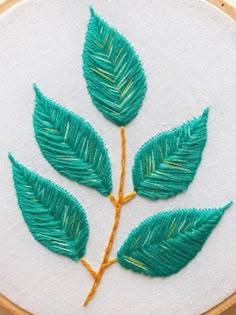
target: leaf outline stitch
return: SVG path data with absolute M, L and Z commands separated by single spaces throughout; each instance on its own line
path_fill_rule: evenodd
M 68 257 L 75 261 L 79 260 L 85 255 L 87 242 L 89 235 L 89 227 L 86 214 L 79 202 L 71 195 L 66 191 L 52 182 L 31 171 L 15 160 L 10 153 L 9 158 L 12 163 L 12 169 L 15 189 L 17 194 L 18 203 L 25 221 L 33 237 L 42 245 L 54 252 Z
M 126 38 L 96 14 L 92 8 L 90 8 L 91 14 L 87 31 L 83 54 L 83 66 L 84 74 L 87 84 L 87 89 L 92 99 L 92 101 L 99 111 L 109 120 L 119 126 L 125 126 L 137 115 L 139 110 L 142 105 L 146 92 L 147 87 L 146 83 L 146 79 L 142 65 L 134 49 Z
M 166 277 L 178 272 L 188 264 L 198 253 L 202 248 L 205 242 L 213 230 L 220 220 L 224 213 L 233 203 L 230 202 L 222 208 L 214 209 L 205 209 L 201 210 L 193 209 L 184 209 L 161 212 L 146 219 L 135 228 L 130 233 L 121 247 L 117 254 L 117 261 L 124 268 L 153 277 Z
M 207 137 L 207 124 L 209 108 L 206 108 L 202 115 L 187 122 L 169 131 L 164 132 L 155 136 L 142 145 L 136 154 L 134 160 L 134 164 L 132 169 L 134 189 L 140 196 L 155 200 L 173 197 L 186 190 L 194 178 L 202 157 L 202 153 L 206 143 Z
M 105 117 L 118 126 L 120 126 L 121 148 L 121 161 L 120 178 L 118 187 L 118 191 L 116 197 L 112 192 L 111 169 L 110 161 L 107 150 L 100 136 L 99 137 L 91 125 L 86 122 L 83 118 L 74 114 L 50 99 L 44 96 L 36 86 L 34 86 L 36 94 L 36 104 L 35 109 L 37 106 L 37 101 L 44 103 L 46 111 L 53 108 L 52 115 L 55 121 L 57 120 L 60 113 L 64 113 L 62 121 L 64 121 L 64 131 L 59 144 L 63 143 L 63 139 L 67 139 L 70 127 L 70 125 L 65 124 L 65 117 L 71 117 L 83 125 L 86 125 L 91 132 L 91 129 L 94 136 L 102 146 L 105 162 L 102 169 L 103 177 L 100 181 L 93 177 L 90 177 L 86 174 L 88 182 L 90 179 L 90 185 L 84 178 L 76 181 L 80 183 L 96 189 L 103 195 L 108 197 L 115 210 L 114 220 L 113 224 L 99 269 L 96 272 L 89 263 L 83 256 L 85 251 L 76 256 L 72 255 L 72 259 L 76 260 L 80 259 L 82 264 L 90 274 L 93 279 L 93 284 L 84 302 L 84 307 L 90 302 L 94 295 L 106 269 L 117 261 L 122 262 L 118 254 L 121 253 L 123 246 L 118 253 L 117 259 L 110 257 L 120 220 L 122 208 L 128 202 L 135 198 L 137 194 L 156 200 L 160 197 L 155 194 L 145 195 L 133 179 L 135 190 L 125 194 L 124 189 L 126 170 L 126 131 L 124 125 L 128 124 L 138 113 L 144 99 L 146 91 L 146 78 L 140 61 L 132 47 L 123 35 L 120 34 L 106 22 L 96 14 L 91 7 L 91 14 L 90 23 L 95 21 L 101 23 L 102 27 L 107 29 L 117 38 L 121 39 L 130 50 L 131 48 L 133 59 L 134 57 L 140 75 L 141 89 L 137 84 L 136 89 L 137 94 L 132 102 L 128 102 L 132 108 L 123 112 L 123 108 L 112 108 L 113 103 L 108 98 L 114 96 L 114 86 L 112 92 L 107 99 L 108 101 L 108 106 L 103 107 L 94 101 L 93 95 L 91 95 L 92 100 L 95 105 L 102 113 Z M 37 129 L 35 133 L 35 137 L 44 156 L 53 167 L 61 174 L 72 180 L 76 180 L 69 174 L 65 174 L 62 166 L 61 170 L 55 163 L 49 161 L 48 156 L 44 151 L 46 144 L 42 145 L 43 137 L 47 134 L 46 143 L 48 140 L 48 148 L 49 152 L 57 152 L 58 148 L 58 142 L 52 149 L 50 140 L 55 139 L 55 132 L 56 130 L 47 125 L 43 126 L 45 122 L 43 113 L 34 112 L 34 125 L 37 125 L 35 129 L 39 127 L 37 124 L 41 124 L 44 128 L 44 132 L 39 133 L 37 140 Z M 206 124 L 209 109 L 206 109 L 201 116 L 170 131 L 175 133 L 180 128 L 200 119 L 205 120 L 204 131 L 205 129 L 205 138 L 203 137 L 202 145 L 200 155 L 198 156 L 199 160 L 196 166 L 196 171 L 201 159 L 201 155 L 205 145 L 207 133 Z M 28 170 L 22 165 L 17 162 L 10 155 L 10 160 L 21 168 L 34 175 L 55 186 L 53 183 Z M 229 203 L 223 208 L 218 208 L 218 221 L 219 221 L 225 209 L 233 203 Z M 126 82 L 128 86 L 125 87 L 123 93 L 131 92 L 132 84 L 130 85 Z M 91 153 L 92 149 L 85 145 L 85 151 L 90 153 L 91 160 L 95 155 Z M 84 65 L 84 75 L 87 80 L 87 87 L 90 94 L 91 92 L 86 75 L 86 65 Z M 107 73 L 104 73 L 100 68 L 99 73 L 100 77 L 107 79 Z M 64 161 L 68 163 L 72 161 L 70 154 Z M 171 237 L 174 233 L 174 224 L 169 231 Z M 88 56 L 86 56 L 86 41 L 83 56 L 85 61 Z M 99 166 L 100 160 L 95 158 L 95 167 Z M 168 213 L 168 217 L 174 214 L 179 211 L 173 211 Z M 169 161 L 172 168 L 176 167 L 173 161 Z M 185 190 L 193 179 L 194 174 L 191 179 L 187 184 Z M 176 192 L 173 196 L 183 191 L 184 189 Z M 165 195 L 166 199 L 172 196 L 170 195 Z M 137 75 L 134 71 L 131 75 Z M 100 91 L 102 89 L 97 89 L 96 93 Z M 139 94 L 139 102 L 136 102 L 138 97 Z M 101 102 L 101 97 L 97 99 Z M 162 214 L 159 214 L 151 218 L 161 215 Z M 162 134 L 156 137 L 164 136 Z M 121 70 L 125 70 L 125 66 Z M 110 85 L 111 91 L 113 87 Z M 74 169 L 70 165 L 70 169 Z M 180 255 L 184 255 L 183 251 Z M 194 258 L 194 254 L 190 259 Z M 25 184 L 25 189 L 28 187 Z M 182 226 L 185 224 L 182 221 Z M 134 166 L 133 168 L 133 175 L 134 173 Z M 58 185 L 57 188 L 61 189 Z M 101 55 L 99 57 L 101 61 Z M 76 167 L 74 170 L 78 170 Z M 106 87 L 108 86 L 106 82 Z M 86 168 L 84 170 L 86 173 Z
M 45 158 L 58 172 L 66 177 L 79 183 L 95 189 L 105 196 L 109 195 L 112 189 L 111 174 L 111 167 L 107 149 L 102 139 L 97 133 L 91 125 L 82 118 L 66 109 L 43 95 L 39 89 L 34 83 L 34 88 L 36 96 L 35 103 L 35 108 L 33 116 L 33 122 L 36 139 L 40 148 L 41 152 Z

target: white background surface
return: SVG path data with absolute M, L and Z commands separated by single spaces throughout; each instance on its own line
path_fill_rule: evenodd
M 144 142 L 157 133 L 172 128 L 201 113 L 206 106 L 210 105 L 209 136 L 202 162 L 194 181 L 186 192 L 168 201 L 151 202 L 138 197 L 125 207 L 113 255 L 118 250 L 129 231 L 145 218 L 155 213 L 169 209 L 193 207 L 200 208 L 221 206 L 230 200 L 236 201 L 236 149 L 235 125 L 236 109 L 236 28 L 235 23 L 213 7 L 200 0 L 155 0 L 117 1 L 101 0 L 83 1 L 50 0 L 32 1 L 28 0 L 0 18 L 0 73 L 1 77 L 0 94 L 0 178 L 0 291 L 18 304 L 37 315 L 122 314 L 197 315 L 221 301 L 236 289 L 236 217 L 235 206 L 229 209 L 206 243 L 203 249 L 189 265 L 177 274 L 168 278 L 151 279 L 122 269 L 118 264 L 111 267 L 106 273 L 94 299 L 85 310 L 81 305 L 92 283 L 91 279 L 81 265 L 50 252 L 35 241 L 29 233 L 18 208 L 12 182 L 10 164 L 6 156 L 9 151 L 26 166 L 64 187 L 75 195 L 87 211 L 91 229 L 86 258 L 97 268 L 100 261 L 113 218 L 113 210 L 109 202 L 95 191 L 71 182 L 55 172 L 42 157 L 33 136 L 32 121 L 34 98 L 31 86 L 33 82 L 37 83 L 44 93 L 87 119 L 102 136 L 109 150 L 112 162 L 114 183 L 118 183 L 119 167 L 119 130 L 102 116 L 91 103 L 82 74 L 82 50 L 89 13 L 88 7 L 91 3 L 96 11 L 126 36 L 137 50 L 146 71 L 148 83 L 148 92 L 139 116 L 127 127 L 128 149 L 127 192 L 132 190 L 131 170 L 134 153 Z

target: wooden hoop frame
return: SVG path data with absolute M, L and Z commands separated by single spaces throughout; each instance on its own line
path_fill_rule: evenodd
M 233 306 L 236 305 L 236 292 L 234 292 L 234 293 L 224 300 L 206 312 L 205 312 L 201 315 L 219 315 Z M 33 315 L 33 314 L 23 309 L 14 303 L 4 296 L 5 295 L 0 294 L 0 306 L 14 315 Z M 220 9 L 229 16 L 236 21 L 236 8 L 233 7 L 225 1 L 221 0 L 206 0 L 210 3 L 214 5 Z M 9 9 L 17 4 L 23 0 L 4 0 L 6 1 L 1 4 L 0 5 L 0 14 L 1 14 L 5 12 Z
M 218 0 L 206 0 L 210 3 L 214 5 L 224 12 L 225 14 L 229 15 L 232 19 L 236 20 L 236 8 L 232 6 L 228 3 L 226 2 L 228 1 Z

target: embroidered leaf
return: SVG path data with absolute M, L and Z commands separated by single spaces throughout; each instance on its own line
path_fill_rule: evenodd
M 84 75 L 87 81 L 87 87 L 93 102 L 106 118 L 119 126 L 123 126 L 129 123 L 138 113 L 143 101 L 146 91 L 146 80 L 142 66 L 134 50 L 124 36 L 111 27 L 91 9 L 91 17 L 88 26 L 83 56 L 84 66 Z
M 142 222 L 137 228 L 132 231 L 119 251 L 117 255 L 117 261 L 125 268 L 154 277 L 158 276 L 165 277 L 176 273 L 191 261 L 201 249 L 208 237 L 223 215 L 226 209 L 230 207 L 232 203 L 228 203 L 225 207 L 216 209 L 208 209 L 202 210 L 190 209 L 178 210 L 160 213 L 149 218 Z
M 10 155 L 9 155 L 13 168 L 13 177 L 19 205 L 26 223 L 30 231 L 35 239 L 50 250 L 59 254 L 64 255 L 74 260 L 78 260 L 84 256 L 87 242 L 89 234 L 89 230 L 86 215 L 82 207 L 77 200 L 64 190 L 48 180 L 41 177 L 35 173 L 29 170 L 19 163 Z
M 36 138 L 42 153 L 49 163 L 60 173 L 68 178 L 77 182 L 96 189 L 103 195 L 107 195 L 112 191 L 111 172 L 111 168 L 107 150 L 101 138 L 92 127 L 92 126 L 80 117 L 62 107 L 53 101 L 44 96 L 38 88 L 34 86 L 36 97 L 34 117 L 34 126 Z
M 142 146 L 136 154 L 133 169 L 133 176 L 134 190 L 140 195 L 155 200 L 162 198 L 168 198 L 176 195 L 187 189 L 194 177 L 201 160 L 203 148 L 204 149 L 207 137 L 207 122 L 209 109 L 207 108 L 200 117 L 194 119 L 172 130 L 156 136 L 151 139 Z

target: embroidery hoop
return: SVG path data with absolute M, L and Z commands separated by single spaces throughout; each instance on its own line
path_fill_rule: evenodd
M 209 310 L 203 313 L 202 315 L 215 315 L 220 314 L 234 305 L 236 305 L 236 292 L 235 292 L 223 301 L 218 304 Z M 19 306 L 12 302 L 4 296 L 5 295 L 0 294 L 0 306 L 7 310 L 13 314 L 20 315 L 28 315 L 32 314 L 23 309 Z M 236 20 L 236 9 L 229 4 L 225 1 L 219 0 L 206 0 L 210 3 L 214 5 L 235 20 Z M 2 14 L 12 7 L 16 5 L 18 3 L 23 1 L 25 0 L 6 0 L 6 1 L 0 4 L 0 14 Z

